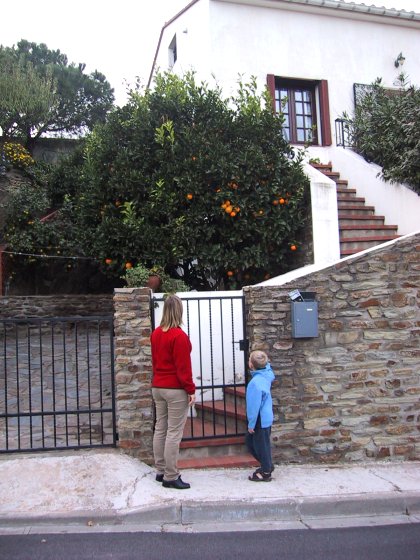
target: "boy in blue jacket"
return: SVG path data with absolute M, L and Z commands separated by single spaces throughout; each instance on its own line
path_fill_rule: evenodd
M 246 443 L 249 451 L 261 465 L 248 479 L 252 481 L 272 481 L 271 475 L 274 469 L 271 454 L 271 428 L 273 421 L 273 413 L 271 391 L 271 384 L 275 377 L 267 356 L 265 352 L 259 351 L 254 351 L 250 354 L 249 361 L 249 367 L 251 371 L 252 378 L 247 387 L 246 392 L 246 404 L 248 424 L 248 432 L 246 436 Z

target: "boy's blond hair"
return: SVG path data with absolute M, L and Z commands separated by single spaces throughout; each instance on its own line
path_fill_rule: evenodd
M 252 365 L 255 369 L 261 369 L 265 367 L 267 365 L 268 361 L 268 357 L 266 353 L 262 351 L 258 350 L 251 352 L 250 357 L 250 361 Z

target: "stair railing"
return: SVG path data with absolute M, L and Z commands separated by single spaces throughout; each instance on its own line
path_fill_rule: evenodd
M 346 148 L 352 147 L 352 143 L 350 139 L 350 131 L 349 120 L 342 118 L 337 118 L 335 121 L 335 127 L 336 143 L 337 147 L 341 147 Z

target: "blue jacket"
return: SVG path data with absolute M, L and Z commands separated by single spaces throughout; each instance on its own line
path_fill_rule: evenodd
M 270 363 L 267 363 L 265 367 L 251 372 L 252 378 L 247 387 L 246 392 L 246 404 L 248 423 L 248 429 L 255 429 L 259 413 L 260 415 L 262 428 L 266 428 L 271 426 L 273 422 L 273 412 L 271 392 L 271 384 L 275 377 L 272 369 Z

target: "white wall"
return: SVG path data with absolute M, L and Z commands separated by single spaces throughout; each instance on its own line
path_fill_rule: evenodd
M 155 70 L 159 70 L 163 71 L 168 70 L 169 58 L 168 54 L 169 46 L 175 34 L 177 39 L 177 52 L 178 58 L 172 70 L 174 72 L 181 75 L 191 70 L 203 70 L 208 68 L 208 57 L 207 53 L 211 50 L 210 40 L 209 15 L 209 0 L 200 0 L 165 28 L 157 58 Z M 207 80 L 210 76 L 206 75 L 206 71 L 200 71 L 199 75 Z
M 335 182 L 327 177 L 307 163 L 305 163 L 304 170 L 310 181 L 312 225 L 312 233 L 314 257 L 314 264 L 319 265 L 327 265 L 340 259 L 340 248 L 337 205 L 337 195 Z
M 407 72 L 413 83 L 420 84 L 420 34 L 418 22 L 404 22 L 394 18 L 363 17 L 358 13 L 332 11 L 323 9 L 313 13 L 306 13 L 301 6 L 279 4 L 272 8 L 259 7 L 209 0 L 200 0 L 169 26 L 164 33 L 159 60 L 161 68 L 167 68 L 167 50 L 175 31 L 179 39 L 178 60 L 173 69 L 179 74 L 194 67 L 199 78 L 207 80 L 211 84 L 213 74 L 227 95 L 235 91 L 239 73 L 248 78 L 252 75 L 256 76 L 261 87 L 265 86 L 267 74 L 306 79 L 327 79 L 329 84 L 331 122 L 344 111 L 352 112 L 353 107 L 353 83 L 371 84 L 378 76 L 382 78 L 385 85 L 392 87 L 399 71 L 393 66 L 397 56 L 401 51 L 406 59 L 402 69 Z

